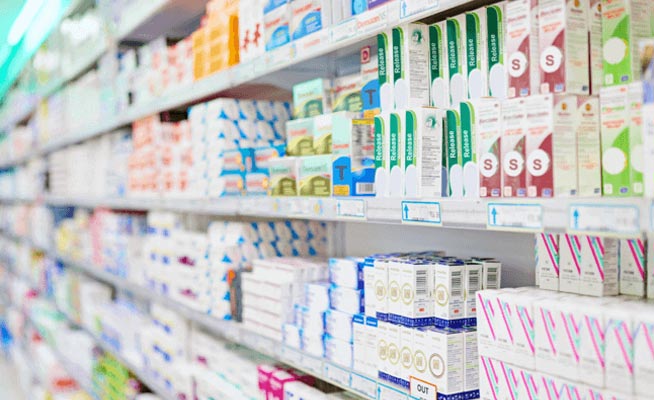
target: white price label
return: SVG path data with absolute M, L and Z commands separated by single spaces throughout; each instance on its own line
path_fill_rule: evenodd
M 295 58 L 296 51 L 293 43 L 289 43 L 279 48 L 274 50 L 267 53 L 267 63 L 269 68 L 274 68 L 290 62 Z
M 362 199 L 338 199 L 336 207 L 337 215 L 340 218 L 365 219 L 366 218 L 365 207 L 365 201 Z
M 330 363 L 324 363 L 324 376 L 328 379 L 342 386 L 346 387 L 350 387 L 351 381 L 351 375 L 349 371 L 337 366 Z
M 542 231 L 543 227 L 542 220 L 542 205 L 538 204 L 491 203 L 487 203 L 487 229 L 518 231 L 528 231 L 537 232 Z
M 410 377 L 410 393 L 411 397 L 420 400 L 437 400 L 437 387 L 436 385 L 422 380 L 414 377 Z
M 336 25 L 331 28 L 332 36 L 332 42 L 336 43 L 350 38 L 355 36 L 357 32 L 357 24 L 358 20 L 357 17 L 352 17 L 345 20 Z
M 576 204 L 572 203 L 569 208 L 569 218 L 568 231 L 578 233 L 590 233 L 602 235 L 606 234 L 619 236 L 632 237 L 640 234 L 640 212 L 639 207 L 635 205 L 585 204 Z
M 327 29 L 320 29 L 322 30 L 313 33 L 308 36 L 294 42 L 298 58 L 299 57 L 307 57 L 323 50 L 329 45 L 330 41 L 330 31 Z
M 397 388 L 396 388 L 380 383 L 379 382 L 377 392 L 377 400 L 408 400 L 408 396 L 407 393 Z
M 439 7 L 439 0 L 400 0 L 400 19 L 404 19 L 409 17 L 420 12 L 426 11 L 428 10 L 432 11 Z
M 356 25 L 356 33 L 360 35 L 364 35 L 367 33 L 378 31 L 386 26 L 388 21 L 388 8 L 383 6 L 378 7 L 358 15 Z
M 377 394 L 377 382 L 374 380 L 356 373 L 352 373 L 351 379 L 351 383 L 350 387 L 355 391 L 370 399 L 375 399 Z
M 443 225 L 442 224 L 440 203 L 436 202 L 406 201 L 402 201 L 401 205 L 402 217 L 402 223 L 426 224 L 440 226 Z
M 313 374 L 319 376 L 323 374 L 322 360 L 317 358 L 312 357 L 305 354 L 303 356 L 301 365 L 302 365 L 304 369 Z

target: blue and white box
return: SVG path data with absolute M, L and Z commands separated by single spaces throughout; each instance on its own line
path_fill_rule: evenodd
M 331 283 L 336 286 L 360 290 L 364 288 L 363 268 L 364 264 L 363 259 L 351 257 L 345 258 L 331 258 L 329 261 L 329 278 Z
M 292 40 L 297 40 L 326 28 L 331 24 L 331 0 L 294 0 L 290 3 L 291 13 L 291 19 L 290 26 Z
M 331 308 L 350 314 L 358 314 L 364 312 L 363 295 L 363 291 L 354 289 L 332 286 L 329 291 L 329 295 Z
M 355 316 L 351 314 L 336 310 L 330 309 L 325 312 L 325 332 L 331 336 L 351 343 L 353 342 L 353 321 Z

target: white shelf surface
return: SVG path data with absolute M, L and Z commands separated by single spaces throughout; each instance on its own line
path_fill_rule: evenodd
M 374 37 L 379 33 L 403 23 L 416 21 L 450 11 L 455 8 L 468 4 L 472 7 L 490 2 L 483 0 L 415 0 L 410 1 L 391 0 L 390 2 L 344 21 L 308 37 L 267 53 L 258 60 L 239 64 L 235 66 L 194 82 L 187 86 L 172 89 L 164 95 L 148 104 L 138 105 L 112 118 L 40 146 L 22 157 L 0 163 L 0 169 L 22 163 L 35 156 L 43 155 L 68 145 L 95 137 L 128 124 L 138 119 L 171 109 L 191 104 L 240 85 L 261 80 L 274 73 L 285 69 L 302 68 L 303 63 L 311 63 L 320 57 L 334 55 Z M 317 77 L 325 64 L 317 63 L 320 67 L 313 66 Z M 159 10 L 164 5 L 154 4 L 153 9 Z M 144 18 L 150 18 L 152 14 L 144 13 Z
M 287 364 L 359 396 L 370 399 L 377 399 L 377 391 L 390 390 L 396 391 L 399 395 L 398 399 L 409 400 L 409 396 L 406 390 L 393 386 L 389 383 L 354 371 L 350 368 L 344 367 L 306 353 L 300 350 L 288 347 L 277 341 L 259 334 L 245 327 L 237 322 L 214 318 L 157 292 L 119 277 L 90 264 L 77 262 L 55 252 L 35 246 L 34 247 L 59 260 L 67 266 L 108 284 L 119 290 L 125 290 L 144 300 L 161 304 L 203 327 L 207 331 L 217 336 L 256 351 Z M 96 336 L 89 332 L 105 350 L 113 354 L 153 390 L 156 390 L 148 382 L 149 377 L 140 375 L 135 366 L 122 358 Z M 17 240 L 28 240 L 19 238 L 5 232 L 4 235 Z
M 156 197 L 103 199 L 83 198 L 66 198 L 44 196 L 44 203 L 57 206 L 72 206 L 92 208 L 101 207 L 128 210 L 162 210 L 230 217 L 314 219 L 328 221 L 352 221 L 393 224 L 405 224 L 464 229 L 523 232 L 528 233 L 547 231 L 630 238 L 654 231 L 654 203 L 651 199 L 639 198 L 576 198 L 530 199 L 505 198 L 491 199 L 464 199 L 442 198 L 413 200 L 409 199 L 369 197 L 348 198 L 284 197 L 228 197 L 212 200 L 198 200 Z

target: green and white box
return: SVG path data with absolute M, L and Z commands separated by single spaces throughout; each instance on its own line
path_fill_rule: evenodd
M 394 96 L 396 109 L 401 110 L 417 107 L 428 106 L 430 102 L 429 67 L 429 28 L 426 24 L 409 23 L 393 28 L 392 33 L 393 67 Z
M 405 124 L 405 116 L 404 112 L 398 112 L 396 113 L 391 113 L 389 119 L 390 123 L 389 136 L 389 164 L 390 168 L 389 187 L 389 193 L 390 197 L 404 197 L 404 174 L 406 157 L 405 156 L 405 139 L 406 135 Z
M 293 86 L 293 94 L 294 118 L 307 118 L 331 112 L 331 80 L 320 78 L 315 79 L 300 83 Z
M 475 100 L 477 101 L 465 101 L 460 104 L 461 136 L 461 154 L 463 186 L 463 193 L 465 198 L 479 198 L 479 193 L 480 179 L 479 170 L 477 162 L 477 142 L 478 131 L 484 119 L 488 119 L 487 113 L 492 113 L 499 110 L 499 107 L 494 108 L 495 101 Z
M 626 84 L 636 81 L 640 78 L 640 72 L 639 41 L 651 37 L 651 16 L 654 11 L 650 0 L 602 0 L 601 4 L 602 20 L 602 40 L 604 76 L 603 85 L 608 86 Z
M 461 120 L 459 111 L 452 109 L 446 110 L 446 142 L 448 181 L 449 197 L 458 198 L 462 198 L 464 186 L 463 183 L 463 168 L 461 147 Z
M 633 196 L 632 179 L 630 168 L 630 122 L 628 96 L 628 85 L 619 85 L 621 86 L 603 87 L 600 92 L 601 118 L 602 179 L 603 196 L 615 196 L 620 197 Z
M 466 68 L 467 60 L 466 62 L 465 29 L 466 23 L 464 14 L 446 20 L 446 24 L 445 47 L 447 51 L 448 68 L 450 99 L 450 105 L 458 108 L 458 104 L 466 99 L 468 91 L 467 89 Z
M 446 22 L 439 22 L 429 27 L 429 42 L 430 64 L 430 91 L 431 105 L 437 107 L 445 109 L 449 107 L 450 103 L 449 86 L 449 70 L 447 58 L 446 35 Z
M 383 113 L 374 117 L 374 125 L 375 129 L 374 146 L 375 178 L 376 197 L 389 197 L 390 165 L 390 114 Z
M 381 111 L 383 113 L 391 113 L 395 108 L 395 100 L 393 90 L 394 86 L 393 77 L 393 47 L 392 30 L 388 30 L 377 34 L 378 54 L 378 69 L 380 105 Z
M 486 8 L 482 8 L 477 10 L 466 13 L 465 18 L 466 23 L 465 28 L 466 62 L 466 75 L 468 83 L 468 98 L 473 99 L 488 96 L 488 78 L 487 71 L 488 67 L 487 42 L 487 17 Z
M 505 9 L 506 1 L 486 7 L 486 22 L 487 30 L 486 34 L 487 46 L 487 60 L 485 63 L 488 69 L 488 93 L 491 97 L 495 97 L 502 100 L 507 98 L 508 86 L 508 75 L 505 63 L 506 58 L 505 37 Z
M 428 198 L 441 197 L 442 184 L 441 167 L 443 146 L 442 142 L 443 132 L 443 122 L 445 111 L 434 107 L 423 107 L 406 111 L 405 172 L 405 196 L 411 198 Z
M 317 155 L 299 158 L 299 192 L 300 196 L 310 196 L 327 197 L 331 196 L 332 155 Z

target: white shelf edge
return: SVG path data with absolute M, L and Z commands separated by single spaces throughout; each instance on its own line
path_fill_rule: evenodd
M 610 237 L 631 238 L 654 230 L 654 200 L 647 198 L 609 198 L 605 197 L 587 198 L 537 198 L 457 199 L 452 198 L 410 199 L 370 197 L 272 197 L 262 196 L 226 197 L 209 200 L 197 200 L 180 198 L 144 197 L 114 198 L 68 198 L 52 196 L 43 196 L 43 203 L 55 206 L 72 206 L 90 208 L 103 207 L 128 210 L 162 210 L 227 217 L 311 219 L 325 221 L 352 221 L 389 224 L 409 224 L 433 227 L 491 231 L 507 231 L 527 233 L 542 232 L 557 232 L 584 233 Z M 630 227 L 618 224 L 607 226 L 598 231 L 586 230 L 572 231 L 570 209 L 574 207 L 604 207 L 609 211 L 624 207 L 637 210 L 638 220 Z M 498 226 L 491 224 L 489 214 L 493 204 L 514 212 L 523 206 L 537 206 L 540 217 L 537 229 L 520 226 L 523 221 L 526 226 L 527 218 L 535 216 L 526 215 L 523 220 L 514 220 L 514 225 Z M 440 223 L 403 219 L 403 206 L 406 202 L 421 206 L 431 204 L 439 210 Z M 341 212 L 341 206 L 345 207 L 359 201 L 362 213 L 358 215 L 350 215 Z
M 271 66 L 264 70 L 246 74 L 247 78 L 242 80 L 242 70 L 253 67 L 251 63 L 242 63 L 196 81 L 189 85 L 173 89 L 164 96 L 158 98 L 147 104 L 134 106 L 107 122 L 91 128 L 81 130 L 55 142 L 47 143 L 26 155 L 0 164 L 0 169 L 4 169 L 24 162 L 35 156 L 43 155 L 68 145 L 98 136 L 144 117 L 198 101 L 211 95 L 266 76 L 275 72 L 314 58 L 328 54 L 365 40 L 389 28 L 396 26 L 401 23 L 416 21 L 445 12 L 469 2 L 465 0 L 451 0 L 439 2 L 425 9 L 403 18 L 400 17 L 400 0 L 392 0 L 389 4 L 383 5 L 360 15 L 359 19 L 369 15 L 380 14 L 384 8 L 388 19 L 383 23 L 373 29 L 364 31 L 336 42 L 329 40 L 329 44 L 318 50 L 291 58 L 285 57 L 284 61 Z M 296 43 L 292 43 L 277 51 L 288 50 L 289 55 Z M 270 51 L 263 57 L 271 57 Z M 357 17 L 351 17 L 350 21 L 355 21 Z M 332 26 L 328 36 L 332 37 Z M 342 22 L 336 27 L 343 27 Z

